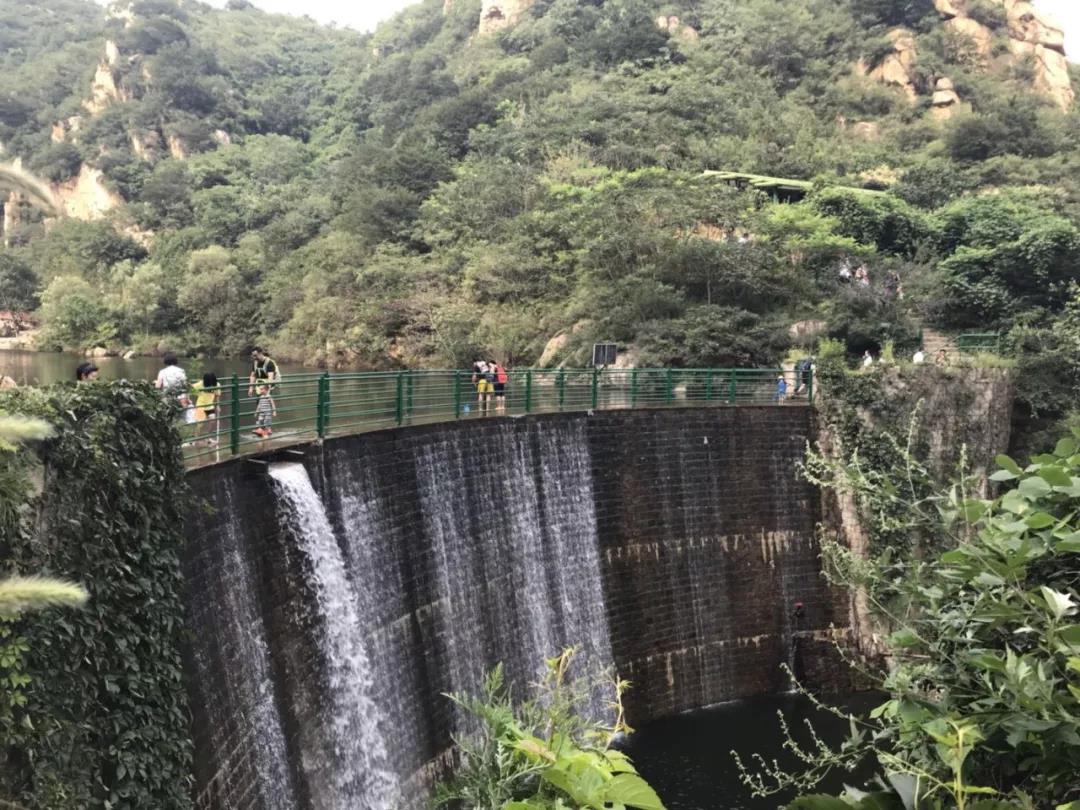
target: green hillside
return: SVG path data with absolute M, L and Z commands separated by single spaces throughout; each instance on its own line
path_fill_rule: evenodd
M 33 4 L 0 2 L 0 137 L 7 154 L 52 183 L 76 215 L 48 225 L 29 206 L 12 204 L 0 278 L 37 278 L 44 345 L 236 353 L 263 341 L 279 356 L 334 366 L 390 367 L 462 364 L 481 351 L 517 365 L 580 360 L 594 340 L 615 340 L 639 363 L 713 365 L 775 363 L 792 347 L 791 324 L 819 320 L 855 354 L 893 340 L 899 350 L 913 348 L 923 327 L 1002 332 L 1048 376 L 1039 409 L 1065 410 L 1076 368 L 1080 308 L 1074 284 L 1080 273 L 1080 118 L 1038 54 L 1064 59 L 1034 43 L 1051 35 L 1010 18 L 999 0 L 968 1 L 962 30 L 929 0 L 589 0 L 517 0 L 522 18 L 499 32 L 479 33 L 480 0 L 425 0 L 367 36 L 261 12 L 240 0 L 221 11 L 186 0 L 144 0 L 106 13 L 90 2 L 46 0 Z M 808 201 L 793 207 L 702 173 L 731 170 L 811 181 Z M 839 280 L 843 262 L 869 267 L 870 289 Z M 883 285 L 892 272 L 902 280 L 902 301 Z M 887 192 L 859 196 L 842 185 Z

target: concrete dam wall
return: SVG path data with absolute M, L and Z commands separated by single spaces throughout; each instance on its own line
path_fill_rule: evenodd
M 813 412 L 805 407 L 623 411 L 467 422 L 402 429 L 328 441 L 267 464 L 238 460 L 188 476 L 202 507 L 190 518 L 185 566 L 192 637 L 189 659 L 200 808 L 301 808 L 345 810 L 419 804 L 446 761 L 452 735 L 463 722 L 443 693 L 478 691 L 484 674 L 501 661 L 509 679 L 521 685 L 537 679 L 545 657 L 575 643 L 593 663 L 611 665 L 634 684 L 626 703 L 631 723 L 787 686 L 780 665 L 789 662 L 813 680 L 829 677 L 823 639 L 831 623 L 846 621 L 846 603 L 829 592 L 819 573 L 815 529 L 820 513 L 819 494 L 798 478 L 796 468 L 813 433 Z

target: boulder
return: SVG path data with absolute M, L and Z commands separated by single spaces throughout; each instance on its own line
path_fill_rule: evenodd
M 564 350 L 569 343 L 571 338 L 570 334 L 566 332 L 561 332 L 550 339 L 546 344 L 537 364 L 538 368 L 546 368 L 552 365 Z
M 1068 110 L 1076 99 L 1069 74 L 1069 66 L 1066 57 L 1057 51 L 1040 44 L 1010 39 L 1010 51 L 1017 59 L 1030 59 L 1034 66 L 1034 85 L 1036 90 L 1048 96 L 1063 110 Z
M 960 102 L 960 98 L 956 91 L 952 80 L 946 77 L 942 77 L 937 80 L 932 101 L 932 115 L 938 119 L 946 119 L 951 118 Z
M 19 388 L 17 382 L 11 377 L 6 375 L 0 375 L 0 390 Z
M 989 57 L 993 48 L 993 31 L 970 17 L 959 16 L 946 21 L 946 28 L 952 32 L 971 41 L 974 45 L 979 56 L 983 58 Z
M 859 72 L 881 83 L 898 87 L 904 91 L 910 101 L 914 102 L 917 96 L 913 76 L 917 53 L 914 35 L 910 30 L 896 27 L 887 34 L 893 45 L 893 51 L 883 58 L 875 68 L 869 70 L 865 63 L 860 62 Z
M 955 17 L 966 12 L 966 3 L 961 0 L 934 0 L 934 6 L 938 12 L 948 17 Z
M 1041 15 L 1030 3 L 1023 0 L 1005 0 L 1007 14 L 1009 35 L 1012 39 L 1042 45 L 1047 48 L 1065 54 L 1065 32 L 1063 28 L 1053 23 Z
M 133 350 L 129 350 L 124 352 L 122 356 L 124 360 L 129 360 L 133 359 L 137 357 L 137 353 Z

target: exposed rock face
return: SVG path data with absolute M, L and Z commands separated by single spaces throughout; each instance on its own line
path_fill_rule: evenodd
M 938 78 L 932 100 L 932 115 L 937 119 L 942 120 L 950 118 L 954 115 L 956 108 L 960 103 L 960 98 L 956 91 L 952 80 L 946 77 Z
M 1002 5 L 1006 13 L 1009 51 L 1015 59 L 1032 59 L 1035 70 L 1035 89 L 1051 98 L 1062 110 L 1067 110 L 1076 98 L 1072 89 L 1064 47 L 1064 30 L 1044 17 L 1027 0 L 995 0 Z M 970 39 L 982 57 L 988 58 L 993 50 L 994 32 L 969 16 L 969 3 L 965 0 L 935 0 L 936 9 L 948 18 L 946 25 L 953 31 Z
M 953 33 L 966 38 L 974 45 L 979 56 L 985 58 L 989 56 L 993 48 L 994 33 L 990 29 L 973 19 L 968 17 L 958 16 L 946 21 L 946 27 Z
M 167 145 L 171 157 L 178 160 L 187 158 L 188 154 L 187 146 L 177 135 L 167 135 Z
M 78 115 L 73 115 L 61 121 L 56 122 L 52 125 L 51 138 L 53 142 L 62 142 L 79 131 L 82 121 L 82 117 Z
M 83 165 L 78 176 L 61 184 L 53 184 L 52 189 L 64 212 L 68 216 L 86 220 L 95 220 L 100 219 L 113 209 L 123 204 L 123 199 L 105 186 L 103 174 L 100 170 Z
M 510 27 L 517 23 L 533 3 L 533 0 L 483 0 L 482 4 L 479 31 L 480 35 L 493 33 Z
M 134 154 L 141 159 L 150 162 L 154 162 L 157 158 L 160 152 L 161 142 L 160 134 L 155 130 L 135 130 L 130 133 L 130 138 Z
M 1008 40 L 1009 59 L 1030 59 L 1034 67 L 1034 89 L 1050 98 L 1063 110 L 1069 109 L 1075 100 L 1064 50 L 1064 29 L 1042 16 L 1028 0 L 989 0 L 1005 10 L 1006 26 L 996 32 L 971 15 L 971 0 L 934 0 L 935 9 L 945 18 L 945 26 L 951 32 L 970 41 L 979 57 L 987 63 L 996 62 L 995 41 L 1004 34 Z M 885 84 L 902 88 L 913 102 L 917 96 L 913 69 L 918 58 L 914 36 L 906 29 L 895 29 L 888 34 L 895 48 L 880 64 L 871 70 L 865 62 L 859 61 L 856 72 Z M 955 93 L 936 88 L 931 113 L 938 119 L 952 116 L 960 100 Z
M 821 335 L 825 333 L 827 326 L 826 322 L 818 320 L 807 320 L 794 323 L 788 330 L 789 336 L 794 343 L 803 346 L 808 346 L 813 344 Z
M 20 208 L 22 201 L 20 196 L 17 192 L 12 192 L 7 195 L 2 204 L 3 212 L 2 225 L 0 225 L 0 232 L 3 236 L 3 243 L 5 247 L 11 247 L 11 235 L 21 222 L 20 212 Z
M 888 36 L 893 44 L 893 51 L 889 54 L 872 70 L 861 60 L 858 69 L 860 73 L 887 85 L 899 87 L 912 102 L 916 101 L 917 95 L 913 77 L 913 71 L 917 58 L 917 53 L 914 35 L 909 29 L 899 28 L 889 31 Z
M 658 28 L 686 42 L 695 42 L 699 40 L 700 34 L 696 29 L 689 25 L 683 24 L 679 17 L 674 15 L 667 16 L 661 15 L 656 18 L 656 24 Z
M 91 84 L 91 94 L 90 99 L 84 101 L 84 107 L 92 116 L 101 113 L 112 103 L 131 100 L 130 94 L 118 87 L 112 67 L 108 61 L 102 61 L 98 66 Z
M 870 141 L 875 141 L 880 139 L 881 135 L 880 126 L 877 122 L 865 121 L 859 121 L 854 124 L 852 128 L 852 133 L 857 137 Z

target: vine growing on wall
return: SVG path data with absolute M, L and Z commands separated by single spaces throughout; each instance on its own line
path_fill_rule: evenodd
M 17 571 L 42 572 L 82 582 L 91 596 L 84 610 L 21 618 L 4 638 L 10 664 L 19 668 L 19 693 L 9 692 L 0 703 L 0 728 L 19 729 L 9 743 L 2 782 L 3 798 L 29 808 L 155 808 L 177 810 L 190 807 L 192 746 L 181 658 L 183 623 L 182 583 L 179 559 L 186 492 L 171 406 L 146 384 L 120 382 L 8 392 L 0 402 L 3 410 L 40 416 L 52 425 L 56 433 L 34 451 L 4 460 L 2 474 L 19 484 L 17 501 L 0 508 L 6 557 Z M 30 484 L 40 477 L 39 492 Z

